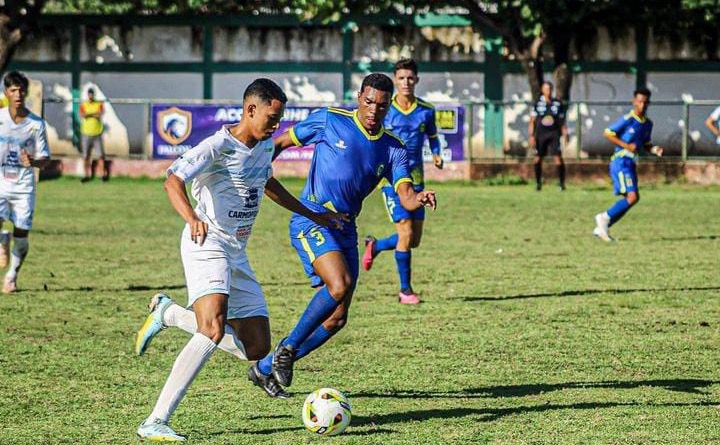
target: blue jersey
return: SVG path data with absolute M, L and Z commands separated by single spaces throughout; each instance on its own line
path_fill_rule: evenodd
M 435 154 L 440 154 L 440 149 L 435 118 L 435 110 L 432 105 L 420 99 L 416 99 L 409 109 L 403 110 L 394 97 L 384 123 L 385 128 L 398 135 L 405 144 L 411 176 L 414 186 L 420 186 L 423 182 L 423 147 L 425 136 L 429 140 L 431 152 Z
M 323 211 L 320 206 L 355 217 L 360 213 L 363 201 L 374 189 L 384 177 L 396 187 L 403 182 L 411 183 L 406 152 L 400 139 L 382 127 L 377 135 L 370 135 L 361 124 L 357 116 L 357 112 L 334 108 L 325 108 L 313 113 L 307 118 L 290 129 L 289 134 L 296 146 L 316 145 L 314 151 L 306 183 L 301 195 L 301 200 L 307 207 L 316 211 Z
M 652 121 L 646 117 L 641 118 L 632 111 L 619 119 L 605 130 L 606 133 L 614 135 L 624 142 L 635 144 L 637 151 L 650 142 L 653 125 Z M 616 145 L 614 152 L 613 159 L 624 157 L 636 158 L 635 154 Z

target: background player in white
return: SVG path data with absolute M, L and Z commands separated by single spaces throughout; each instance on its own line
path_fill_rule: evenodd
M 29 247 L 28 234 L 32 227 L 34 210 L 36 181 L 33 167 L 42 167 L 50 157 L 46 134 L 46 126 L 43 119 L 29 111 L 25 105 L 29 82 L 26 76 L 13 70 L 5 75 L 3 81 L 5 94 L 9 101 L 8 106 L 0 110 L 0 158 L 1 162 L 0 195 L 0 230 L 4 221 L 9 219 L 14 224 L 12 253 L 9 252 L 10 232 L 2 231 L 0 237 L 0 267 L 6 267 L 10 255 L 10 266 L 6 274 L 2 289 L 5 294 L 17 291 L 17 275 L 27 255 Z
M 274 147 L 271 137 L 279 125 L 287 99 L 280 87 L 269 79 L 257 79 L 247 87 L 243 99 L 243 115 L 239 123 L 225 126 L 180 157 L 169 168 L 165 188 L 171 203 L 177 212 L 187 223 L 181 237 L 181 254 L 184 267 L 191 311 L 176 304 L 165 294 L 157 294 L 151 302 L 151 313 L 137 335 L 136 352 L 142 354 L 154 336 L 166 326 L 176 326 L 191 333 L 192 337 L 179 354 L 153 410 L 136 432 L 141 438 L 153 440 L 184 441 L 185 437 L 174 432 L 167 423 L 195 377 L 217 347 L 242 358 L 256 360 L 266 355 L 270 348 L 270 330 L 267 307 L 262 291 L 248 262 L 245 250 L 264 193 L 283 207 L 306 216 L 323 225 L 341 225 L 342 215 L 330 212 L 318 215 L 309 211 L 273 178 L 271 165 Z M 192 180 L 192 195 L 198 203 L 193 210 L 184 185 Z
M 720 105 L 714 109 L 714 110 L 708 117 L 705 122 L 705 124 L 707 127 L 713 134 L 716 138 L 716 142 L 719 147 L 720 145 Z

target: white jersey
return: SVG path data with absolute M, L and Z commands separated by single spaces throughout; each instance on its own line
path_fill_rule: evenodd
M 245 248 L 258 212 L 267 180 L 272 176 L 272 158 L 274 150 L 272 139 L 261 141 L 251 150 L 229 133 L 230 125 L 227 125 L 186 152 L 171 165 L 168 171 L 177 176 L 185 182 L 192 180 L 191 193 L 197 204 L 195 211 L 200 219 L 207 223 L 211 234 L 215 234 L 229 241 L 241 250 Z
M 720 106 L 716 107 L 710 116 L 711 119 L 716 122 L 720 121 Z
M 50 154 L 47 142 L 45 121 L 37 115 L 30 113 L 17 125 L 10 116 L 9 107 L 0 109 L 0 159 L 1 163 L 0 180 L 0 192 L 34 193 L 35 187 L 35 180 L 33 168 L 20 166 L 20 152 L 23 148 L 34 159 L 49 158 Z

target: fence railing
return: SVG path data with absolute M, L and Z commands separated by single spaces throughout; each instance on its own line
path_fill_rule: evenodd
M 469 161 L 522 159 L 530 156 L 528 148 L 528 125 L 531 103 L 523 101 L 478 101 L 472 102 L 459 102 L 465 107 L 464 138 L 464 158 Z M 665 147 L 665 157 L 680 159 L 715 159 L 720 157 L 720 146 L 711 132 L 705 125 L 705 121 L 714 109 L 720 105 L 720 100 L 687 100 L 683 101 L 652 101 L 647 114 L 654 124 L 653 143 Z M 148 158 L 152 152 L 150 142 L 150 110 L 153 103 L 239 105 L 236 100 L 158 99 L 108 98 L 104 120 L 106 127 L 106 150 L 110 156 L 138 158 Z M 577 101 L 568 104 L 566 118 L 570 138 L 568 146 L 562 149 L 565 159 L 603 158 L 612 155 L 613 147 L 603 136 L 603 132 L 611 123 L 631 110 L 630 101 Z M 45 99 L 43 103 L 43 114 L 52 129 L 49 134 L 52 151 L 60 155 L 77 155 L 79 145 L 79 101 Z M 340 105 L 339 103 L 313 105 Z M 304 102 L 297 106 L 308 106 Z

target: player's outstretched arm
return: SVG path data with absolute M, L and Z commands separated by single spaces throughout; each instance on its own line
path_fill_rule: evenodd
M 416 193 L 409 182 L 405 182 L 398 185 L 397 191 L 402 207 L 409 211 L 413 211 L 423 206 L 431 207 L 434 211 L 437 206 L 437 202 L 434 190 L 424 190 Z
M 349 221 L 347 214 L 333 212 L 329 210 L 325 213 L 314 213 L 306 207 L 299 201 L 275 178 L 271 177 L 266 183 L 265 194 L 272 200 L 282 207 L 290 211 L 301 215 L 311 220 L 320 225 L 328 227 L 334 227 L 338 229 L 342 229 L 344 223 Z
M 176 211 L 190 226 L 191 239 L 198 244 L 202 245 L 207 235 L 208 227 L 207 223 L 200 220 L 192 207 L 187 194 L 184 181 L 179 177 L 174 174 L 170 173 L 167 178 L 164 184 L 164 188 L 173 207 Z
M 291 147 L 296 145 L 291 136 L 290 135 L 290 131 L 289 129 L 273 139 L 274 146 L 275 148 L 274 153 L 272 159 L 274 161 L 284 149 Z

